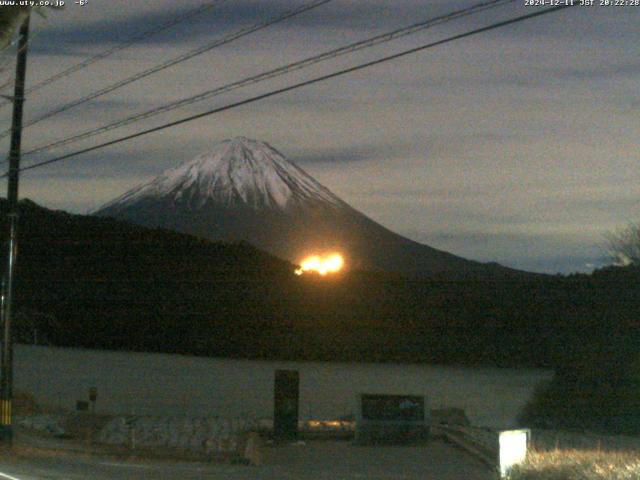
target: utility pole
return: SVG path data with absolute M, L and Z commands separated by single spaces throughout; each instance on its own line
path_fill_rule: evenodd
M 13 391 L 13 349 L 11 325 L 12 317 L 14 276 L 17 253 L 18 189 L 21 152 L 21 138 L 27 55 L 30 16 L 27 16 L 20 27 L 14 94 L 13 99 L 13 110 L 8 179 L 7 206 L 7 216 L 9 228 L 8 248 L 2 288 L 2 293 L 0 309 L 0 317 L 2 321 L 3 335 L 0 371 L 0 446 L 11 447 L 13 440 L 12 405 Z

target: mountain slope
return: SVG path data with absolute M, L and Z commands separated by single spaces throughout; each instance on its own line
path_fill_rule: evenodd
M 212 152 L 200 155 L 193 159 L 167 171 L 149 183 L 141 185 L 108 204 L 102 209 L 118 211 L 141 202 L 170 200 L 174 206 L 185 205 L 196 211 L 214 204 L 248 207 L 256 211 L 264 209 L 275 209 L 283 212 L 299 207 L 314 205 L 325 205 L 339 208 L 347 205 L 294 164 L 288 161 L 278 152 L 267 144 L 242 137 L 233 140 L 220 142 Z
M 414 242 L 388 230 L 348 205 L 268 144 L 241 137 L 217 143 L 212 150 L 165 172 L 150 182 L 137 187 L 99 209 L 94 215 L 114 217 L 142 225 L 167 228 L 209 239 L 231 242 L 243 241 L 297 263 L 306 255 L 332 250 L 342 252 L 350 268 L 380 270 L 412 276 L 434 276 L 459 277 L 516 274 L 512 270 L 493 264 L 481 264 Z
M 161 229 L 150 229 L 111 219 L 70 214 L 48 210 L 24 200 L 20 205 L 14 332 L 18 342 L 38 341 L 63 346 L 165 352 L 227 357 L 346 361 L 378 361 L 508 365 L 557 365 L 559 361 L 583 362 L 591 352 L 636 352 L 640 334 L 637 311 L 640 307 L 640 271 L 612 269 L 591 276 L 490 279 L 475 281 L 409 281 L 390 274 L 348 271 L 329 278 L 313 275 L 295 276 L 292 265 L 245 245 L 220 244 Z M 0 199 L 0 240 L 7 240 L 6 201 Z

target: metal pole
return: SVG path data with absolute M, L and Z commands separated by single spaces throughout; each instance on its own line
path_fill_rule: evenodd
M 21 24 L 18 48 L 13 106 L 12 130 L 9 157 L 8 188 L 7 199 L 7 215 L 9 226 L 9 236 L 6 263 L 2 287 L 1 308 L 0 312 L 3 328 L 3 336 L 0 372 L 0 444 L 11 447 L 13 438 L 12 410 L 13 368 L 13 350 L 11 326 L 12 316 L 14 275 L 17 253 L 18 193 L 18 188 L 21 150 L 21 136 L 25 83 L 30 15 Z

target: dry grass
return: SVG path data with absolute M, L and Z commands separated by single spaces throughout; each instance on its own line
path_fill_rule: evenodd
M 560 450 L 594 451 L 621 452 L 640 452 L 640 437 L 635 436 L 617 435 L 607 435 L 585 432 L 576 432 L 545 430 L 534 429 L 532 432 L 532 443 L 531 447 L 537 452 Z
M 530 451 L 526 464 L 514 468 L 509 476 L 509 480 L 636 480 L 640 479 L 640 452 L 636 451 L 618 452 L 591 450 L 555 450 L 542 452 Z
M 544 430 L 533 429 L 527 463 L 513 469 L 508 479 L 512 480 L 640 480 L 640 437 L 617 435 L 601 435 L 593 433 Z M 489 447 L 497 445 L 497 432 L 481 429 L 466 427 L 465 432 L 480 444 Z

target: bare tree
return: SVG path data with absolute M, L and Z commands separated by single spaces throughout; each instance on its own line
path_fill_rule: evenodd
M 11 41 L 11 39 L 15 30 L 30 12 L 30 7 L 26 6 L 4 6 L 0 7 L 0 49 L 5 48 Z
M 49 344 L 49 334 L 59 328 L 59 322 L 53 314 L 32 308 L 28 307 L 23 307 L 17 310 L 15 317 L 15 338 L 17 342 L 28 344 L 41 345 L 45 345 Z
M 630 266 L 628 265 L 640 266 L 640 223 L 631 223 L 623 228 L 621 228 L 607 236 L 607 249 L 610 257 L 616 265 Z
M 15 32 L 27 16 L 33 11 L 46 18 L 45 9 L 62 9 L 63 6 L 50 5 L 45 7 L 35 7 L 16 5 L 11 6 L 0 6 L 0 51 L 4 50 L 10 45 Z

